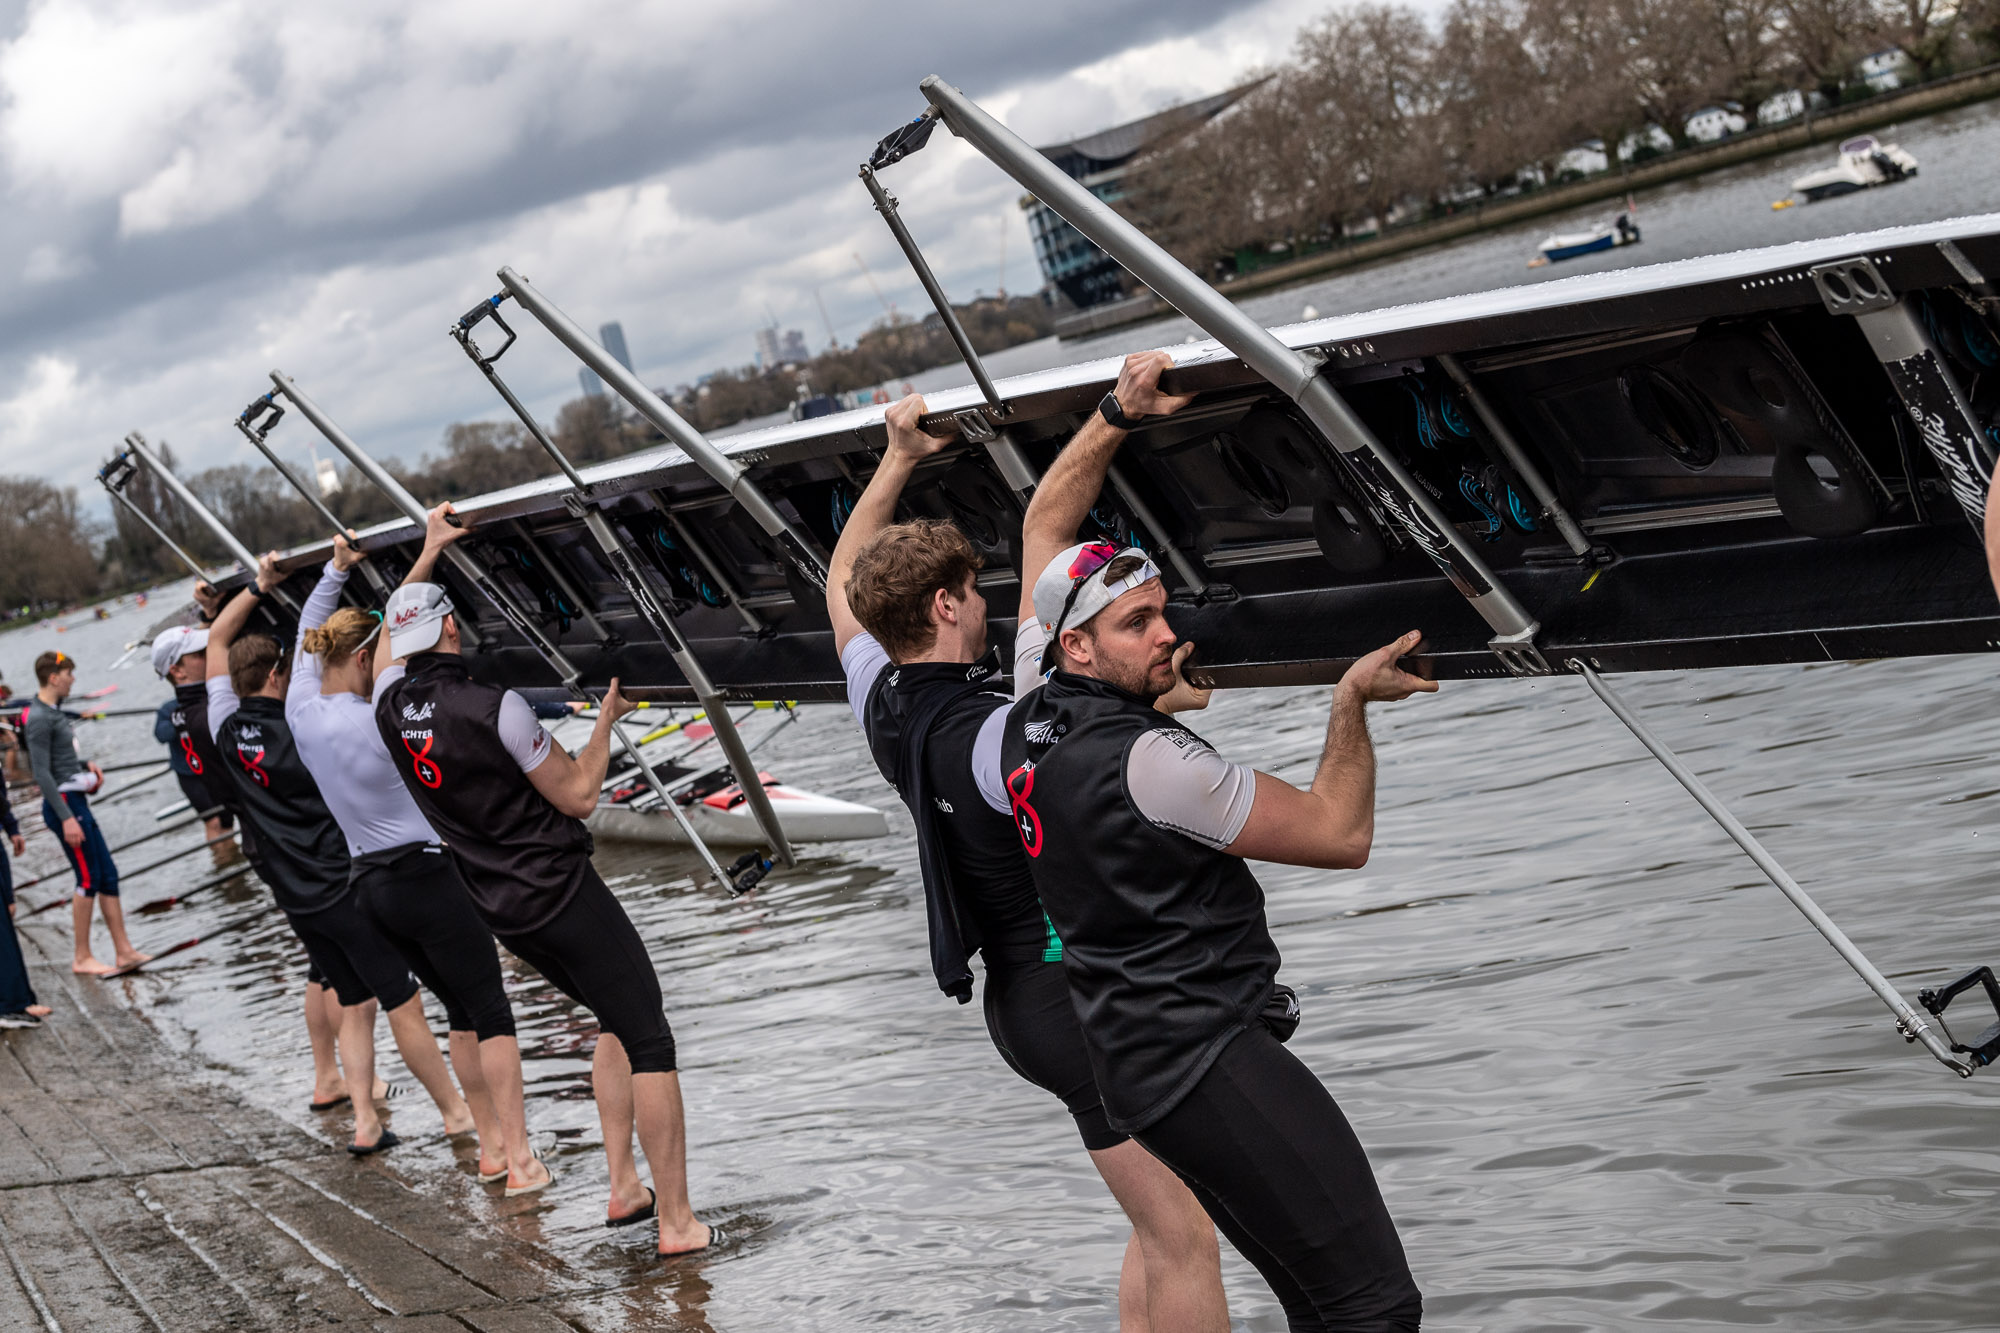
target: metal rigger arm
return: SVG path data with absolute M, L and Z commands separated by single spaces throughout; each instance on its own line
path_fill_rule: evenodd
M 584 524 L 639 613 L 669 652 L 712 721 L 717 738 L 761 831 L 783 865 L 794 866 L 795 857 L 755 766 L 731 718 L 726 703 L 658 595 L 629 539 L 592 501 L 591 488 L 548 433 L 498 374 L 495 364 L 517 338 L 498 310 L 508 294 L 503 292 L 481 302 L 454 324 L 449 332 L 572 485 L 564 506 Z M 723 882 L 730 882 L 680 809 L 646 767 L 647 781 Z M 472 334 L 483 320 L 491 320 L 506 337 L 491 354 L 482 353 Z M 637 751 L 626 741 L 627 750 L 637 759 Z
M 155 535 L 200 581 L 208 581 L 208 574 L 197 560 L 170 537 L 158 524 L 123 493 L 123 489 L 137 471 L 129 449 L 116 455 L 98 471 L 98 479 L 111 498 Z
M 224 544 L 248 573 L 254 577 L 259 567 L 259 560 L 212 511 L 168 469 L 136 430 L 125 436 L 125 444 Z M 272 596 L 296 615 L 302 610 L 295 601 L 280 588 L 273 591 Z
M 1552 674 L 1535 641 L 1540 627 L 1396 458 L 1353 412 L 1312 360 L 1286 346 L 1110 207 L 945 81 L 933 75 L 919 85 L 936 117 L 1296 403 L 1336 450 L 1381 510 L 1395 518 L 1495 632 L 1488 645 L 1514 675 Z M 2000 1027 L 1969 1049 L 1933 1028 L 1679 758 L 1647 728 L 1587 662 L 1573 658 L 1566 663 L 1731 836 L 1896 1016 L 1899 1031 L 1962 1077 L 2000 1053 Z M 1890 297 L 1854 312 L 1865 315 L 1881 311 L 1882 330 L 1869 329 L 1894 377 L 1932 350 L 1917 342 L 1914 317 Z M 883 143 L 897 158 L 929 137 L 918 120 Z M 1969 447 L 1937 449 L 1956 492 L 1970 488 L 1965 464 L 1950 466 L 1952 454 L 1964 459 Z M 1941 993 L 1925 992 L 1924 1004 L 1938 1015 L 1953 996 L 1978 983 L 1978 973 Z M 1455 361 L 1446 372 L 1471 392 L 1474 409 L 1485 419 L 1491 408 Z M 1565 540 L 1580 556 L 1590 551 L 1588 541 L 1573 523 L 1558 523 Z M 1957 420 L 1932 426 L 1932 435 L 1958 435 Z M 1532 487 L 1545 505 L 1555 498 L 1544 482 Z M 1502 447 L 1512 456 L 1519 448 L 1502 430 Z M 1540 474 L 1530 466 L 1524 475 L 1537 483 Z M 2000 988 L 1988 992 L 2000 1009 Z
M 533 620 L 493 579 L 488 571 L 458 545 L 445 547 L 444 556 L 529 644 L 576 697 L 589 699 L 581 684 L 581 672 Z M 428 516 L 421 503 L 321 410 L 289 376 L 274 370 L 270 375 L 276 387 L 354 466 L 396 504 L 410 521 L 422 527 Z M 664 798 L 665 786 L 625 733 L 614 725 L 611 731 L 653 791 Z M 694 842 L 722 883 L 731 883 L 698 838 Z
M 827 557 L 811 534 L 785 518 L 743 467 L 723 453 L 600 346 L 511 267 L 503 267 L 496 273 L 504 289 L 573 353 L 740 503 L 762 530 L 777 541 L 784 554 L 812 586 L 825 590 Z
M 285 409 L 277 402 L 275 389 L 253 401 L 235 420 L 236 427 L 252 443 L 271 465 L 320 516 L 336 534 L 344 534 L 350 529 L 328 507 L 314 489 L 307 486 L 276 454 L 268 443 L 269 433 L 285 415 Z M 386 600 L 390 590 L 383 575 L 370 563 L 363 561 L 360 566 L 364 576 L 379 598 Z
M 967 441 L 984 447 L 1002 479 L 1012 488 L 1024 508 L 1040 477 L 1003 425 L 1014 409 L 1000 395 L 942 287 L 900 215 L 898 200 L 881 185 L 876 172 L 925 147 L 937 122 L 936 111 L 927 111 L 880 141 L 868 161 L 859 166 L 859 176 L 927 294 L 984 398 L 984 406 L 927 416 L 927 429 L 949 419 Z M 1179 549 L 1116 462 L 1107 476 L 1111 487 L 1197 600 L 1228 591 L 1213 584 L 1193 559 Z

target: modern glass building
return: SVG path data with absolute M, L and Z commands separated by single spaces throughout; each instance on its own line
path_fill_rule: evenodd
M 1200 126 L 1231 106 L 1254 86 L 1253 82 L 1192 103 L 1176 106 L 1147 117 L 1063 143 L 1041 147 L 1038 151 L 1099 197 L 1113 203 L 1122 196 L 1121 178 L 1140 153 L 1165 137 L 1182 134 Z M 1045 279 L 1080 309 L 1117 299 L 1124 294 L 1121 266 L 1068 223 L 1030 195 L 1022 200 L 1038 262 Z

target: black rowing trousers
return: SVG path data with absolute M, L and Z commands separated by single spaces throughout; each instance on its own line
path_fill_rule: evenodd
M 1292 1333 L 1407 1333 L 1420 1327 L 1421 1298 L 1363 1149 L 1334 1100 L 1314 1073 L 1259 1024 L 1254 1024 L 1229 1044 L 1184 1100 L 1134 1137 L 1186 1180 L 1222 1231 L 1259 1270 L 1280 1299 Z

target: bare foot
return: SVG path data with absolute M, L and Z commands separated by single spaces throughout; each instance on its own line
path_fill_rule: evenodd
M 668 1256 L 696 1252 L 707 1248 L 716 1235 L 715 1229 L 696 1220 L 686 1227 L 670 1231 L 663 1220 L 661 1227 L 658 1254 Z
M 51 1016 L 53 1012 L 51 1007 L 39 1004 L 34 1004 L 27 1007 L 26 1012 L 32 1016 L 39 1018 L 45 1018 Z
M 463 1112 L 457 1122 L 448 1118 L 444 1120 L 444 1131 L 448 1137 L 455 1137 L 476 1132 L 476 1124 L 468 1110 Z
M 87 957 L 73 961 L 72 968 L 72 974 L 101 976 L 113 970 L 112 966 L 92 957 Z
M 119 967 L 125 967 L 151 960 L 152 955 L 135 950 L 131 950 L 125 953 L 121 953 L 116 956 L 116 962 Z
M 551 1170 L 538 1159 L 531 1159 L 529 1169 L 525 1174 L 509 1171 L 506 1181 L 506 1195 L 513 1196 L 534 1192 L 549 1185 L 553 1179 Z
M 386 1102 L 388 1095 L 388 1083 L 378 1076 L 374 1081 L 371 1100 L 377 1102 Z

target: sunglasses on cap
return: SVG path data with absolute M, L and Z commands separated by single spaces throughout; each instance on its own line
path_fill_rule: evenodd
M 1083 546 L 1067 571 L 1072 582 L 1060 613 L 1050 633 L 1050 642 L 1058 641 L 1067 618 L 1073 609 L 1078 596 L 1087 579 L 1112 562 L 1123 548 L 1107 542 L 1094 542 Z

